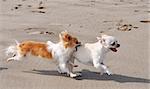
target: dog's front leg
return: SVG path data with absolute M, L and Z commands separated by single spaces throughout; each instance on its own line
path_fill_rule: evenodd
M 67 63 L 66 65 L 70 72 L 73 72 L 73 67 L 77 67 L 79 66 L 74 64 L 74 59 L 72 57 Z M 64 74 L 67 73 L 67 72 L 60 69 L 60 66 L 57 67 L 59 73 L 63 74 L 64 72 Z
M 74 73 L 73 70 L 74 67 L 78 67 L 78 65 L 74 64 L 74 62 L 75 58 L 73 57 L 71 57 L 67 64 L 68 67 L 70 72 Z M 76 77 L 79 76 L 81 76 L 81 73 L 76 73 Z
M 75 74 L 71 71 L 70 70 L 67 65 L 67 63 L 60 63 L 59 66 L 61 71 L 66 72 L 69 76 L 73 78 L 78 76 L 79 75 Z
M 71 57 L 67 64 L 68 67 L 70 72 L 73 72 L 74 63 L 74 59 L 75 58 Z
M 105 65 L 99 62 L 99 59 L 95 59 L 97 58 L 93 59 L 93 63 L 94 67 L 102 71 L 101 72 L 100 74 L 102 75 L 104 73 L 108 73 L 106 74 L 111 75 L 111 73 Z

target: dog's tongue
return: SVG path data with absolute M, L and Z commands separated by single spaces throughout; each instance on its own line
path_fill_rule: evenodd
M 117 52 L 117 49 L 115 48 L 110 48 L 113 52 Z

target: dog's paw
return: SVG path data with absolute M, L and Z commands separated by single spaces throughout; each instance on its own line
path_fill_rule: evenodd
M 109 71 L 106 71 L 106 74 L 110 76 L 111 75 L 113 74 Z
M 81 77 L 83 75 L 81 73 L 77 73 L 73 74 L 75 73 L 70 73 L 70 77 L 72 78 Z
M 113 75 L 112 74 L 112 73 L 108 71 L 109 72 L 100 72 L 100 75 L 104 75 L 105 74 L 109 76 Z
M 76 73 L 77 77 L 81 77 L 83 75 L 80 73 Z
M 73 78 L 77 77 L 77 74 L 70 73 L 70 77 Z
M 13 61 L 15 59 L 8 58 L 7 61 L 8 62 Z

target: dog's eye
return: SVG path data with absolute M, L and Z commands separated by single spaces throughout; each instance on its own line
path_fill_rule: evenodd
M 76 45 L 77 44 L 80 42 L 76 41 Z
M 114 42 L 110 45 L 114 46 L 115 44 L 115 42 Z
M 71 38 L 72 37 L 68 36 L 68 40 L 71 40 Z

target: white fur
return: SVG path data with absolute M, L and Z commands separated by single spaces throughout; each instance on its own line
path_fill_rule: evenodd
M 68 61 L 70 58 L 74 50 L 74 48 L 64 48 L 63 42 L 56 43 L 56 44 L 50 41 L 49 41 L 47 42 L 48 46 L 47 48 L 49 52 L 52 52 L 53 59 L 51 60 L 56 60 L 58 63 L 58 70 L 60 73 L 64 73 L 65 72 L 71 76 L 69 77 L 74 77 L 78 76 L 70 71 L 69 70 L 67 66 Z M 8 58 L 7 61 L 16 60 L 20 60 L 25 56 L 23 56 L 20 54 L 18 49 L 17 48 L 17 47 L 19 44 L 16 40 L 17 44 L 16 46 L 11 46 L 7 48 L 6 52 L 7 56 L 9 54 L 13 54 L 13 57 Z M 28 54 L 27 56 L 29 56 Z
M 17 54 L 17 47 L 19 44 L 20 43 L 16 40 L 15 39 L 16 45 L 12 45 L 5 49 L 5 52 L 6 56 L 15 56 L 13 55 Z
M 94 43 L 86 43 L 83 45 L 77 48 L 79 49 L 75 52 L 74 53 L 73 57 L 71 58 L 74 58 L 78 60 L 80 62 L 84 64 L 93 66 L 99 70 L 100 72 L 101 70 L 101 74 L 106 73 L 109 75 L 111 75 L 111 73 L 108 69 L 106 65 L 102 64 L 104 60 L 106 55 L 110 50 L 109 48 L 117 48 L 116 45 L 118 44 L 120 46 L 117 42 L 116 38 L 115 38 L 111 36 L 104 35 L 101 37 L 97 37 L 98 41 Z M 114 47 L 110 45 L 114 42 L 116 42 L 114 46 Z M 101 41 L 105 40 L 104 41 L 104 42 Z
M 52 51 L 52 54 L 54 58 L 55 59 L 59 62 L 58 69 L 58 71 L 61 73 L 65 73 L 66 71 L 68 75 L 69 73 L 70 77 L 76 77 L 77 75 L 72 73 L 71 70 L 70 72 L 67 66 L 68 61 L 69 62 L 70 57 L 71 57 L 74 50 L 74 48 L 66 48 L 68 49 L 64 48 L 64 47 L 62 42 L 60 42 L 56 44 L 55 44 L 50 41 L 48 41 L 47 44 L 49 45 L 48 48 L 49 51 Z
M 8 57 L 7 61 L 16 60 L 20 60 L 22 56 L 21 56 L 19 52 L 18 47 L 20 43 L 16 40 L 15 41 L 16 45 L 12 45 L 7 48 L 5 52 L 6 54 L 6 56 L 13 56 L 9 58 Z
M 7 48 L 5 52 L 6 56 L 10 56 L 14 54 L 16 54 L 17 50 L 16 52 L 17 49 L 16 46 L 12 46 L 14 45 L 10 46 Z

